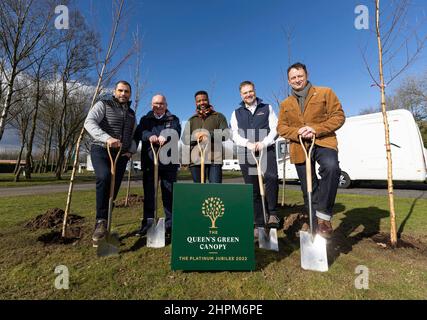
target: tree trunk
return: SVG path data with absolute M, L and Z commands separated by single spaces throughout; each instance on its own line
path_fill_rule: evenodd
M 62 98 L 63 108 L 62 110 L 58 128 L 58 155 L 56 171 L 56 177 L 59 181 L 62 179 L 61 175 L 63 168 L 65 158 L 66 144 L 64 135 L 66 131 L 65 129 L 66 123 L 65 118 L 66 120 L 67 108 L 67 80 L 68 78 L 65 73 L 62 76 Z
M 64 160 L 65 152 L 65 148 L 62 146 L 58 146 L 57 153 L 57 158 L 56 162 L 55 175 L 57 180 L 61 180 L 62 178 L 62 171 Z
M 23 167 L 19 166 L 14 178 L 14 182 L 18 182 L 20 181 L 20 177 L 22 170 L 23 172 Z
M 74 180 L 77 169 L 78 164 L 80 144 L 84 136 L 85 132 L 84 126 L 83 126 L 78 137 L 76 147 L 75 156 L 72 173 L 71 175 L 69 189 L 67 197 L 67 201 L 65 210 L 64 214 L 62 232 L 62 237 L 66 237 L 67 232 L 67 218 L 70 211 L 74 184 Z M 120 22 L 124 0 L 121 0 L 120 3 L 110 40 L 109 46 L 105 57 L 101 71 L 99 75 L 97 84 L 92 100 L 90 109 L 92 108 L 99 93 L 101 86 L 102 81 L 106 66 L 110 59 L 110 56 L 114 42 L 117 32 L 118 27 Z
M 281 206 L 284 207 L 285 205 L 285 197 L 286 179 L 286 165 L 287 147 L 287 139 L 285 139 L 284 144 L 284 148 L 283 163 L 283 167 L 282 186 L 282 193 Z
M 49 135 L 47 151 L 46 160 L 47 161 L 46 166 L 45 173 L 47 173 L 49 169 L 48 168 L 50 159 L 52 143 L 53 135 L 53 125 L 49 127 Z M 51 172 L 53 171 L 51 165 Z M 53 163 L 53 159 L 52 162 L 50 163 Z
M 38 74 L 36 78 L 36 84 L 35 105 L 34 112 L 32 120 L 32 125 L 29 138 L 27 147 L 26 160 L 26 167 L 28 172 L 30 172 L 29 177 L 25 176 L 27 180 L 31 179 L 31 173 L 33 169 L 32 152 L 33 143 L 35 134 L 37 118 L 38 114 L 39 104 L 41 98 L 40 95 L 40 77 L 39 73 L 40 69 L 40 65 L 39 67 Z
M 130 165 L 128 174 L 127 189 L 125 203 L 125 207 L 128 207 L 129 198 L 130 194 L 130 184 L 131 178 L 133 167 L 133 161 L 132 156 L 130 160 Z
M 11 104 L 12 100 L 13 90 L 13 84 L 15 75 L 12 73 L 11 77 L 11 81 L 9 81 L 7 88 L 7 92 L 5 101 L 4 103 L 2 112 L 0 118 L 0 141 L 2 140 L 2 136 L 3 136 L 6 124 L 6 121 Z M 14 71 L 15 70 L 11 71 L 14 72 Z
M 392 168 L 392 156 L 391 151 L 388 120 L 386 110 L 386 105 L 385 90 L 383 68 L 383 50 L 381 41 L 380 24 L 380 0 L 376 0 L 376 29 L 378 46 L 379 60 L 380 85 L 381 93 L 381 106 L 383 118 L 385 133 L 386 154 L 387 160 L 387 166 L 388 172 L 387 176 L 388 186 L 389 203 L 390 211 L 390 230 L 391 244 L 394 248 L 397 243 L 396 214 L 395 216 L 394 197 L 393 183 Z
M 72 143 L 69 148 L 65 162 L 63 168 L 63 173 L 66 174 L 64 173 L 68 172 L 68 167 L 71 161 L 73 154 L 73 143 Z
M 15 178 L 15 182 L 16 180 L 17 175 L 19 179 L 19 176 L 21 168 L 21 162 L 23 150 L 25 146 L 25 145 L 24 141 L 21 145 L 20 151 L 18 155 L 18 157 L 16 161 L 16 165 L 14 170 Z
M 57 152 L 53 153 L 52 154 L 51 167 L 50 172 L 54 172 L 54 163 L 56 163 L 56 153 Z M 56 151 L 56 148 L 55 150 Z
M 3 136 L 6 124 L 8 113 L 12 103 L 13 89 L 14 84 L 16 76 L 17 64 L 16 66 L 15 60 L 12 64 L 12 68 L 10 77 L 11 77 L 7 83 L 7 90 L 6 97 L 4 103 L 2 112 L 0 118 L 0 141 L 2 140 L 2 136 Z
M 47 153 L 47 135 L 44 135 L 43 150 L 41 157 L 41 165 L 40 165 L 38 173 L 40 173 L 44 172 L 47 165 L 46 157 Z

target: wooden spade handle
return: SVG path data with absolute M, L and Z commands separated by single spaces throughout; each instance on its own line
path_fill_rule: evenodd
M 206 144 L 203 148 L 200 144 L 200 140 L 198 138 L 197 143 L 199 149 L 201 161 L 201 183 L 204 184 L 205 182 L 205 154 L 208 144 Z
M 300 143 L 303 149 L 306 159 L 306 172 L 307 188 L 307 192 L 311 193 L 312 191 L 312 180 L 311 161 L 311 153 L 315 143 L 315 137 L 314 135 L 309 149 L 307 154 L 307 150 L 303 141 L 301 135 L 299 137 Z
M 158 177 L 159 157 L 160 150 L 162 146 L 159 146 L 157 153 L 152 143 L 150 141 L 150 145 L 153 153 L 154 167 L 154 192 L 155 192 L 154 196 L 155 200 L 154 201 L 155 217 L 153 218 L 157 219 L 157 214 L 158 208 L 157 204 L 158 192 L 158 187 L 159 181 Z
M 111 166 L 110 170 L 111 174 L 110 195 L 110 198 L 113 198 L 114 194 L 115 183 L 116 165 L 118 160 L 120 156 L 122 147 L 120 147 L 114 160 L 112 156 L 110 147 L 107 143 L 107 150 L 110 160 Z

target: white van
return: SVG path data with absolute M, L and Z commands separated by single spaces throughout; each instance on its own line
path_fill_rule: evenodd
M 223 159 L 223 164 L 222 168 L 223 170 L 240 171 L 240 168 L 238 159 L 225 159 L 224 161 Z
M 382 113 L 376 113 L 346 118 L 345 124 L 337 132 L 340 167 L 342 171 L 340 179 L 340 188 L 348 188 L 355 180 L 387 180 L 387 161 L 386 156 L 384 127 Z M 393 181 L 412 181 L 425 182 L 427 177 L 427 151 L 424 147 L 419 129 L 411 113 L 403 109 L 387 111 L 389 125 L 391 149 L 392 154 L 393 176 Z M 276 151 L 279 179 L 283 179 L 283 167 L 284 139 L 279 138 L 276 143 Z M 294 165 L 290 163 L 289 156 L 287 156 L 286 167 L 286 179 L 297 180 L 298 178 Z
M 142 170 L 141 163 L 142 162 L 138 160 L 134 160 L 132 163 L 133 163 L 133 168 L 134 172 L 137 172 Z M 129 171 L 131 163 L 131 162 L 132 161 L 128 161 L 126 169 L 126 171 Z

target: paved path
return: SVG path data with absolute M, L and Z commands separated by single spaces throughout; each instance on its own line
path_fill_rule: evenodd
M 69 184 L 54 184 L 52 185 L 45 185 L 26 187 L 18 187 L 0 188 L 0 197 L 22 196 L 39 194 L 62 193 L 68 193 Z M 397 185 L 394 191 L 396 197 L 413 198 L 418 198 L 427 199 L 427 184 L 415 184 L 411 183 L 405 185 L 401 184 Z M 385 184 L 366 184 L 368 183 L 362 185 L 362 187 L 347 189 L 339 189 L 337 193 L 344 194 L 352 194 L 371 195 L 375 196 L 380 195 L 387 195 L 387 189 Z M 95 183 L 81 183 L 74 186 L 74 191 L 85 190 L 95 190 Z M 243 178 L 232 178 L 230 179 L 224 179 L 224 183 L 243 183 Z M 300 187 L 298 183 L 293 182 L 291 183 L 287 183 L 286 188 L 293 190 L 300 190 Z M 131 187 L 142 187 L 142 181 L 131 181 Z M 122 189 L 125 185 L 125 182 L 122 183 Z M 190 182 L 189 180 L 179 182 Z

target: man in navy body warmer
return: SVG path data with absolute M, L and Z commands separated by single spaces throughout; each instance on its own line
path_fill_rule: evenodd
M 272 228 L 279 228 L 279 219 L 277 215 L 278 183 L 277 165 L 275 151 L 275 140 L 277 136 L 276 130 L 277 124 L 277 117 L 271 106 L 262 102 L 262 100 L 256 97 L 255 86 L 251 81 L 245 81 L 240 84 L 240 93 L 242 100 L 239 107 L 234 111 L 231 117 L 231 124 L 233 140 L 238 147 L 238 151 L 239 163 L 241 168 L 245 183 L 253 185 L 254 215 L 254 238 L 258 237 L 258 227 L 265 227 L 262 205 L 261 196 L 259 187 L 255 161 L 251 155 L 251 151 L 258 153 L 262 150 L 264 154 L 262 162 L 262 169 L 264 174 L 264 178 L 266 199 L 266 209 L 269 215 L 267 227 Z

